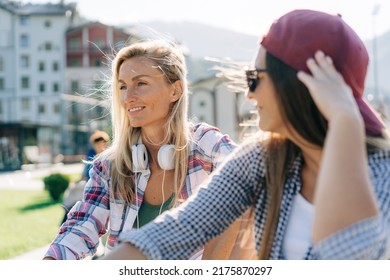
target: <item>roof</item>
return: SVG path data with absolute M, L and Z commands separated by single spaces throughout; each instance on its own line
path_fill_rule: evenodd
M 64 15 L 68 11 L 75 11 L 77 3 L 68 3 L 70 4 L 59 3 L 34 4 L 31 3 L 23 4 L 21 2 L 9 1 L 4 2 L 0 2 L 0 8 L 8 11 L 13 14 L 18 15 Z

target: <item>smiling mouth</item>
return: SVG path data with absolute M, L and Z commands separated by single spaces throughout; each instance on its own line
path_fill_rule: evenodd
M 131 108 L 127 111 L 131 113 L 140 111 L 144 109 L 146 107 L 140 107 L 142 106 L 138 107 Z

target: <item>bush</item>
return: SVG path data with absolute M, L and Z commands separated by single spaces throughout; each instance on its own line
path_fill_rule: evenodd
M 55 201 L 59 201 L 62 196 L 69 185 L 70 179 L 66 176 L 62 174 L 56 173 L 45 177 L 43 179 L 45 190 L 49 192 L 50 197 Z

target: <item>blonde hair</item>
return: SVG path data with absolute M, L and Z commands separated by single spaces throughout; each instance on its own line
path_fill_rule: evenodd
M 125 110 L 120 103 L 118 79 L 119 70 L 124 61 L 136 57 L 142 57 L 148 59 L 153 62 L 164 75 L 167 83 L 172 84 L 179 80 L 181 84 L 182 95 L 178 100 L 174 102 L 166 126 L 167 135 L 164 141 L 174 145 L 176 150 L 174 178 L 174 186 L 175 198 L 172 202 L 175 206 L 180 198 L 182 187 L 184 185 L 188 166 L 188 151 L 187 147 L 190 139 L 190 124 L 187 119 L 188 113 L 188 104 L 187 73 L 185 59 L 179 48 L 179 46 L 172 42 L 160 40 L 151 40 L 132 44 L 121 49 L 116 55 L 112 62 L 111 87 L 111 104 L 113 133 L 112 146 L 101 155 L 111 160 L 111 185 L 110 196 L 113 200 L 118 199 L 122 200 L 129 205 L 135 196 L 135 188 L 131 147 L 136 144 L 141 132 L 141 128 L 133 128 L 130 123 Z

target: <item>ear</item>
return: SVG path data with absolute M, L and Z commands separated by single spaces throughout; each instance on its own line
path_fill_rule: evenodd
M 173 92 L 171 94 L 171 101 L 174 102 L 178 100 L 179 100 L 183 93 L 183 91 L 182 84 L 180 80 L 178 80 L 172 84 L 172 88 Z

